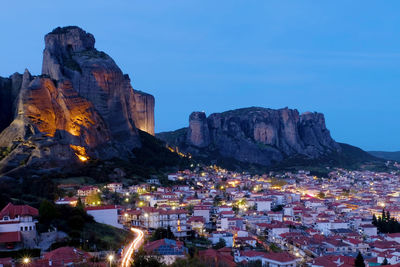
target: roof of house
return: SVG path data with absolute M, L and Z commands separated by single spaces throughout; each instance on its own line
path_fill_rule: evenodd
M 144 246 L 144 250 L 147 252 L 156 252 L 161 255 L 182 255 L 188 252 L 188 249 L 184 246 L 183 242 L 170 239 L 161 239 L 149 243 Z
M 61 247 L 57 249 L 56 249 L 44 254 L 44 255 L 43 259 L 48 260 L 50 260 L 54 262 L 59 262 L 63 261 L 65 265 L 66 264 L 72 262 L 79 262 L 85 259 L 87 259 L 92 258 L 90 254 L 81 250 L 71 247 Z
M 9 216 L 11 220 L 12 219 L 13 219 L 17 216 L 24 216 L 28 215 L 33 216 L 38 216 L 38 214 L 39 214 L 37 209 L 27 205 L 13 205 L 12 203 L 8 203 L 1 211 L 0 214 L 0 218 L 2 218 L 5 216 Z
M 217 266 L 220 264 L 223 266 L 232 267 L 237 265 L 234 261 L 233 256 L 229 255 L 223 251 L 211 249 L 207 249 L 205 250 L 199 251 L 199 256 L 202 261 L 208 263 L 210 263 Z
M 335 267 L 339 266 L 339 263 L 341 263 L 340 267 L 347 267 L 354 266 L 354 258 L 352 257 L 345 256 L 327 255 L 329 256 L 325 256 L 319 257 L 314 259 L 314 261 L 313 265 L 315 265 L 327 267 Z

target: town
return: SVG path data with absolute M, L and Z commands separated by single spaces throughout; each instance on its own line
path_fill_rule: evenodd
M 115 182 L 103 184 L 59 183 L 58 188 L 64 195 L 38 210 L 27 205 L 8 204 L 0 211 L 0 247 L 2 251 L 15 251 L 23 249 L 42 249 L 42 255 L 26 256 L 16 260 L 11 257 L 0 258 L 0 266 L 20 264 L 35 266 L 53 266 L 84 263 L 129 266 L 132 259 L 140 254 L 153 255 L 160 263 L 169 265 L 195 257 L 199 264 L 209 266 L 354 266 L 355 258 L 361 258 L 367 266 L 400 264 L 400 175 L 398 171 L 389 172 L 353 171 L 337 168 L 330 171 L 326 177 L 319 177 L 305 171 L 253 175 L 229 171 L 216 166 L 199 166 L 195 168 L 168 174 L 165 181 L 153 177 L 144 183 L 132 185 L 122 183 L 123 171 L 116 170 Z M 91 244 L 83 244 L 81 240 L 74 246 L 64 242 L 68 246 L 51 246 L 74 235 L 74 231 L 66 233 L 52 225 L 50 217 L 46 231 L 41 230 L 52 207 L 58 209 L 62 207 L 80 207 L 87 216 L 96 222 L 121 231 L 135 231 L 118 247 L 100 250 Z

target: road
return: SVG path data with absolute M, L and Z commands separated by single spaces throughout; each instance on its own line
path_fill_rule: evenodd
M 130 243 L 124 252 L 121 262 L 121 267 L 130 267 L 132 257 L 135 250 L 139 248 L 144 239 L 144 232 L 141 230 L 137 228 L 131 228 L 132 233 L 133 232 L 137 235 L 135 239 Z

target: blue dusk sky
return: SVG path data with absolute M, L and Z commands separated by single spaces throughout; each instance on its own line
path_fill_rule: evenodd
M 34 74 L 40 74 L 45 34 L 58 26 L 78 25 L 96 37 L 96 48 L 110 54 L 125 74 L 129 73 L 134 88 L 153 94 L 156 99 L 156 132 L 172 130 L 187 126 L 189 114 L 193 111 L 204 111 L 208 114 L 242 107 L 257 106 L 272 108 L 297 108 L 299 112 L 317 111 L 325 114 L 327 126 L 335 140 L 358 146 L 366 150 L 400 150 L 400 0 L 376 1 L 360 0 L 310 1 L 306 0 L 246 1 L 198 0 L 122 1 L 114 0 L 30 1 L 6 1 L 2 4 L 0 20 L 1 37 L 0 50 L 0 76 L 8 76 L 15 72 L 23 72 L 26 67 Z

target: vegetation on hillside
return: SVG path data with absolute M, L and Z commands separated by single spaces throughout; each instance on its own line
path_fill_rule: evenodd
M 56 205 L 46 199 L 40 204 L 39 211 L 39 223 L 37 227 L 39 232 L 45 232 L 52 229 L 56 229 L 64 232 L 68 234 L 68 238 L 52 245 L 52 249 L 59 247 L 68 245 L 69 246 L 79 247 L 85 250 L 91 251 L 112 250 L 118 249 L 122 245 L 128 241 L 132 236 L 129 231 L 119 229 L 103 224 L 95 222 L 91 216 L 87 214 L 83 207 L 83 203 L 78 203 L 77 207 L 71 207 L 67 205 Z

